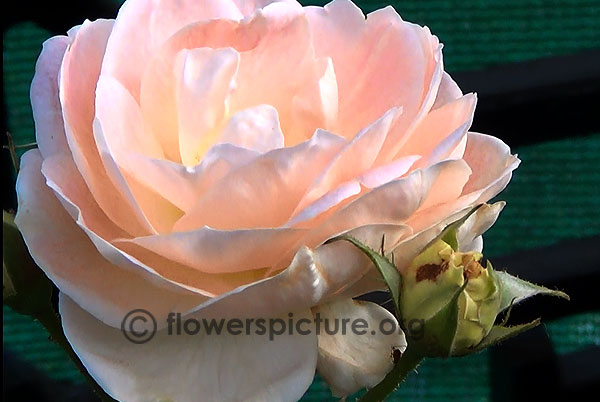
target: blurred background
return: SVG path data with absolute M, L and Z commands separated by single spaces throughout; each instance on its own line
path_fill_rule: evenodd
M 508 188 L 498 198 L 509 202 L 497 224 L 486 234 L 486 256 L 499 268 L 536 283 L 568 292 L 572 302 L 548 299 L 532 301 L 516 309 L 510 321 L 519 322 L 535 318 L 533 311 L 542 311 L 543 325 L 502 345 L 465 358 L 426 360 L 389 400 L 436 402 L 449 401 L 521 401 L 544 397 L 551 401 L 589 400 L 600 384 L 600 157 L 600 0 L 364 0 L 356 2 L 365 13 L 392 4 L 405 20 L 425 25 L 444 42 L 444 65 L 465 92 L 478 92 L 479 100 L 472 130 L 499 136 L 518 153 L 522 163 Z M 15 2 L 3 14 L 3 129 L 10 132 L 17 146 L 35 141 L 29 98 L 29 86 L 42 42 L 54 34 L 62 34 L 85 18 L 114 17 L 121 2 L 117 0 L 65 0 L 50 2 L 34 0 Z M 93 401 L 95 397 L 64 351 L 50 341 L 42 326 L 4 306 L 3 315 L 3 400 Z M 317 377 L 302 401 L 334 401 L 325 383 Z M 2 154 L 5 189 L 14 189 L 14 172 L 7 149 Z M 3 193 L 3 209 L 15 209 L 14 190 Z M 319 1 L 307 1 L 303 4 L 326 4 Z

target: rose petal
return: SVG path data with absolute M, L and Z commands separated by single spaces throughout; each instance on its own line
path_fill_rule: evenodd
M 277 110 L 273 107 L 269 105 L 260 105 L 239 112 L 233 115 L 229 120 L 220 135 L 219 142 L 233 144 L 240 147 L 264 153 L 284 146 L 284 137 L 280 128 Z
M 150 61 L 142 74 L 140 96 L 140 104 L 143 115 L 153 133 L 161 144 L 166 157 L 173 162 L 181 162 L 179 142 L 178 111 L 175 88 L 176 84 L 174 69 L 177 54 L 186 49 L 193 49 L 210 47 L 214 49 L 232 47 L 239 51 L 245 51 L 255 46 L 266 29 L 265 17 L 261 14 L 241 25 L 234 21 L 228 20 L 220 20 L 202 21 L 182 29 L 171 37 L 156 53 Z
M 56 155 L 43 163 L 43 172 L 47 179 L 47 185 L 54 190 L 62 205 L 88 237 L 101 255 L 106 266 L 110 266 L 108 262 L 112 263 L 115 269 L 121 269 L 135 274 L 140 282 L 147 281 L 160 288 L 172 288 L 177 292 L 196 294 L 199 298 L 195 306 L 209 297 L 228 292 L 238 287 L 265 278 L 266 268 L 232 274 L 207 274 L 165 258 L 144 249 L 128 247 L 135 245 L 124 241 L 115 241 L 122 249 L 117 248 L 106 240 L 116 238 L 121 232 L 103 214 L 77 175 L 73 163 L 63 156 Z M 73 227 L 76 232 L 84 237 L 77 228 Z M 111 275 L 105 269 L 102 274 Z M 44 186 L 42 191 L 49 191 Z
M 302 7 L 299 3 L 294 0 L 233 0 L 242 14 L 246 16 L 253 14 L 257 10 L 265 7 L 272 3 L 276 3 L 281 2 L 293 7 Z
M 328 38 L 328 40 L 314 40 L 316 55 L 323 57 L 331 57 L 338 82 L 340 134 L 350 136 L 367 125 L 393 106 L 401 106 L 404 110 L 400 123 L 399 131 L 404 131 L 415 117 L 430 90 L 436 92 L 440 80 L 434 79 L 434 72 L 438 69 L 435 57 L 438 42 L 426 29 L 402 21 L 396 12 L 390 7 L 371 13 L 366 20 L 360 10 L 348 0 L 336 0 L 323 8 L 309 7 L 306 11 L 314 38 Z M 430 108 L 433 103 L 433 98 L 426 109 Z
M 32 150 L 23 155 L 20 173 L 17 180 L 17 193 L 19 200 L 19 208 L 15 221 L 35 262 L 40 266 L 61 291 L 68 295 L 84 308 L 96 317 L 109 325 L 118 328 L 127 312 L 141 305 L 154 314 L 165 314 L 169 311 L 187 311 L 205 301 L 205 297 L 163 281 L 158 285 L 146 279 L 142 271 L 134 272 L 122 269 L 105 260 L 87 236 L 76 224 L 44 181 L 41 171 L 42 159 L 38 150 Z M 83 220 L 78 216 L 79 223 L 83 225 Z
M 259 157 L 249 164 L 231 172 L 203 196 L 192 211 L 180 219 L 174 227 L 175 231 L 189 231 L 205 226 L 221 229 L 232 229 L 262 227 L 280 227 L 289 219 L 301 196 L 333 157 L 344 145 L 345 141 L 339 137 L 323 131 L 317 131 L 312 139 L 296 146 L 273 150 Z
M 443 72 L 441 80 L 434 104 L 431 110 L 434 110 L 463 96 L 462 92 L 456 83 L 447 72 Z
M 317 60 L 316 65 L 313 66 L 315 79 L 302 86 L 299 93 L 295 95 L 292 101 L 292 117 L 296 125 L 302 125 L 301 132 L 310 132 L 317 128 L 328 130 L 333 132 L 337 132 L 338 112 L 338 94 L 337 81 L 331 58 L 322 58 Z
M 121 162 L 119 158 L 119 153 L 127 151 L 135 151 L 152 158 L 163 159 L 164 154 L 160 145 L 146 126 L 138 104 L 128 91 L 124 88 L 120 82 L 109 76 L 101 76 L 98 81 L 95 92 L 95 117 L 103 127 L 104 138 L 117 162 Z M 125 165 L 124 168 L 130 172 L 134 168 Z
M 312 309 L 317 321 L 322 320 L 318 337 L 319 352 L 317 366 L 317 370 L 329 385 L 334 396 L 343 397 L 351 394 L 365 387 L 370 388 L 378 384 L 394 366 L 393 352 L 397 349 L 402 354 L 406 348 L 407 344 L 405 336 L 393 314 L 375 303 L 358 301 L 350 299 L 344 299 L 339 301 L 321 305 Z M 366 327 L 354 331 L 353 326 L 360 320 L 361 324 L 366 323 Z
M 222 231 L 205 227 L 189 232 L 177 232 L 169 234 L 136 238 L 131 240 L 122 240 L 122 242 L 132 242 L 143 247 L 168 259 L 199 270 L 203 272 L 219 274 L 253 270 L 267 267 L 278 269 L 284 268 L 274 266 L 280 259 L 282 254 L 289 252 L 290 247 L 306 232 L 298 229 L 262 229 Z
M 36 64 L 35 74 L 31 84 L 30 96 L 35 125 L 36 139 L 40 151 L 45 158 L 57 153 L 65 153 L 69 152 L 64 130 L 64 125 L 58 91 L 58 80 L 60 69 L 65 52 L 71 41 L 67 36 L 56 36 L 45 41 L 40 55 Z
M 46 185 L 51 188 L 62 202 L 64 207 L 74 220 L 80 220 L 81 224 L 98 234 L 99 236 L 108 240 L 126 236 L 128 235 L 105 215 L 93 197 L 70 156 L 65 154 L 55 154 L 43 160 L 41 172 L 46 179 Z
M 476 205 L 486 202 L 499 193 L 508 183 L 512 175 L 512 171 L 519 165 L 520 161 L 516 156 L 511 154 L 509 147 L 497 138 L 481 134 L 467 133 L 467 149 L 465 150 L 464 161 L 468 163 L 473 172 L 464 186 L 461 196 L 453 200 L 439 204 L 431 208 L 421 210 L 406 222 L 417 232 L 427 227 L 430 222 L 438 220 L 459 210 L 472 208 Z
M 454 200 L 459 195 L 470 174 L 470 168 L 461 160 L 452 160 L 437 164 L 424 170 L 418 170 L 405 177 L 391 182 L 377 188 L 363 195 L 335 213 L 319 227 L 318 233 L 327 234 L 337 234 L 355 227 L 371 224 L 403 224 L 410 221 L 415 211 L 450 200 Z
M 61 69 L 60 86 L 60 97 L 67 141 L 77 167 L 99 205 L 111 220 L 131 234 L 145 234 L 152 233 L 153 229 L 123 182 L 113 182 L 105 170 L 96 145 L 92 128 L 94 117 L 94 95 L 107 39 L 112 29 L 113 21 L 98 20 L 94 22 L 86 21 L 76 32 L 76 36 L 64 57 Z M 84 67 L 85 75 L 81 72 Z
M 344 201 L 361 193 L 361 186 L 358 180 L 353 180 L 341 184 L 313 202 L 296 214 L 286 223 L 285 227 L 303 227 L 310 228 L 315 222 L 315 218 L 321 220 L 325 218 L 323 214 L 330 210 L 333 214 L 332 208 L 339 206 Z
M 229 95 L 233 88 L 233 79 L 237 72 L 240 55 L 232 48 L 219 49 L 201 48 L 190 50 L 183 50 L 178 54 L 175 64 L 176 94 L 179 134 L 179 146 L 182 163 L 187 166 L 192 166 L 198 164 L 212 145 L 217 142 L 220 130 L 219 124 L 223 119 L 227 109 Z
M 365 194 L 369 189 L 378 187 L 397 179 L 404 175 L 419 157 L 413 156 L 408 156 L 381 167 L 370 170 L 355 179 L 342 183 L 332 190 L 330 190 L 324 195 L 307 206 L 286 223 L 286 227 L 312 227 L 316 224 L 323 222 L 330 216 L 357 198 L 361 193 Z
M 505 178 L 517 167 L 520 162 L 516 156 L 511 154 L 510 148 L 502 141 L 495 137 L 483 134 L 469 132 L 468 138 L 464 159 L 473 170 L 473 174 L 465 186 L 462 194 L 467 194 L 479 190 L 486 189 L 482 193 L 479 199 L 482 202 L 489 200 L 503 189 L 508 182 Z
M 502 201 L 500 201 L 493 204 L 484 204 L 479 207 L 476 212 L 469 216 L 461 226 L 457 229 L 457 235 L 459 247 L 459 251 L 466 252 L 476 251 L 481 252 L 483 249 L 483 245 L 482 234 L 486 232 L 495 222 L 506 203 Z
M 149 224 L 153 233 L 162 233 L 170 231 L 173 225 L 184 213 L 160 195 L 138 182 L 132 174 L 121 168 L 117 161 L 119 154 L 118 148 L 113 150 L 107 140 L 102 123 L 99 119 L 95 119 L 93 125 L 94 136 L 102 162 L 111 180 L 117 187 L 123 196 L 131 200 L 135 207 Z
M 193 22 L 219 18 L 238 20 L 243 18 L 237 6 L 229 0 L 208 0 L 200 2 L 193 0 L 182 0 L 176 3 L 169 0 L 129 0 L 121 8 L 116 20 L 114 29 L 106 48 L 105 62 L 102 67 L 102 75 L 114 76 L 138 101 L 140 89 L 140 80 L 143 71 L 152 56 L 161 45 L 178 30 Z
M 422 156 L 414 155 L 410 155 L 399 158 L 388 164 L 377 168 L 372 169 L 360 176 L 359 180 L 362 185 L 368 188 L 375 188 L 383 185 L 391 181 L 399 178 L 409 171 L 416 161 L 420 160 Z
M 423 155 L 422 159 L 414 166 L 415 168 L 428 166 L 447 158 L 465 136 L 472 122 L 477 97 L 473 94 L 469 94 L 447 104 L 429 113 L 411 133 L 409 138 L 402 148 L 398 156 L 411 155 Z
M 179 134 L 175 88 L 174 64 L 177 54 L 184 49 L 210 48 L 219 49 L 230 47 L 241 53 L 249 52 L 262 42 L 269 43 L 268 37 L 285 37 L 292 26 L 302 28 L 302 16 L 298 9 L 298 4 L 278 3 L 268 4 L 265 9 L 258 11 L 248 18 L 240 22 L 220 19 L 214 20 L 202 20 L 184 27 L 165 42 L 163 46 L 157 50 L 145 69 L 141 79 L 140 103 L 144 117 L 163 147 L 165 154 L 169 160 L 177 162 L 181 160 L 179 153 L 180 147 L 178 142 Z M 237 106 L 230 105 L 230 111 L 233 112 L 269 102 L 257 100 L 252 104 L 241 103 Z M 265 70 L 259 70 L 256 75 L 250 76 L 249 81 L 255 81 L 259 75 L 267 74 Z M 250 59 L 260 56 L 261 52 L 252 55 L 248 54 L 243 58 Z M 249 93 L 242 87 L 240 93 L 245 94 Z M 296 82 L 300 79 L 295 76 L 292 82 Z M 293 71 L 299 67 L 295 65 L 291 67 Z M 297 39 L 302 39 L 301 35 L 296 35 Z M 256 62 L 261 65 L 260 57 Z M 294 48 L 300 45 L 293 43 Z M 289 38 L 288 43 L 295 39 Z
M 307 335 L 285 333 L 269 340 L 269 334 L 259 335 L 255 333 L 236 335 L 226 333 L 207 335 L 203 332 L 193 335 L 169 335 L 168 329 L 159 330 L 148 343 L 136 344 L 127 340 L 122 331 L 102 324 L 61 292 L 59 302 L 59 308 L 66 337 L 90 374 L 112 398 L 134 402 L 154 400 L 176 400 L 181 402 L 203 400 L 294 401 L 300 399 L 313 380 L 317 357 L 317 342 L 313 330 Z M 296 310 L 293 316 L 298 320 L 307 320 L 309 324 L 307 330 L 312 330 L 309 310 Z M 157 315 L 156 320 L 166 319 Z
M 134 152 L 123 152 L 119 159 L 134 169 L 128 172 L 136 181 L 164 198 L 185 213 L 190 212 L 199 199 L 210 187 L 214 185 L 234 169 L 250 162 L 257 157 L 259 153 L 248 149 L 240 148 L 230 144 L 218 144 L 209 150 L 200 164 L 192 167 L 187 167 L 171 161 L 152 159 Z
M 355 178 L 370 169 L 384 142 L 390 128 L 396 118 L 400 115 L 401 111 L 396 108 L 392 108 L 377 120 L 356 135 L 329 164 L 323 172 L 315 181 L 299 203 L 294 212 L 296 214 L 318 199 L 325 195 L 331 189 L 336 187 L 342 183 Z
M 315 57 L 307 21 L 301 9 L 286 6 L 282 3 L 273 3 L 260 11 L 269 22 L 268 29 L 255 47 L 242 53 L 234 91 L 231 96 L 230 110 L 236 111 L 262 104 L 269 104 L 277 109 L 286 146 L 294 146 L 310 138 L 319 126 L 306 127 L 306 121 L 302 121 L 303 115 L 294 112 L 294 106 L 298 106 L 298 100 L 304 98 L 313 94 L 320 100 L 317 104 L 321 104 L 329 90 L 320 91 L 320 86 L 314 87 L 315 82 L 330 86 L 335 84 L 335 80 L 322 80 L 327 64 Z M 298 124 L 295 119 L 301 119 Z
M 100 77 L 96 90 L 96 117 L 94 121 L 94 135 L 104 164 L 114 183 L 120 183 L 120 187 L 124 196 L 131 194 L 146 218 L 157 232 L 166 232 L 183 213 L 161 195 L 150 190 L 135 179 L 141 175 L 138 165 L 131 164 L 131 158 L 123 157 L 124 153 L 136 152 L 148 157 L 160 159 L 164 157 L 161 146 L 145 125 L 138 105 L 127 90 L 117 81 L 110 77 Z

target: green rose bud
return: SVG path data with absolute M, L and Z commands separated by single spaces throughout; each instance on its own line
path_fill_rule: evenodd
M 480 252 L 457 252 L 445 241 L 438 239 L 431 244 L 416 257 L 402 275 L 402 288 L 400 294 L 400 304 L 401 314 L 405 322 L 419 320 L 425 323 L 422 339 L 416 341 L 428 354 L 449 356 L 462 353 L 479 344 L 490 331 L 499 311 L 501 299 L 500 283 L 493 273 L 493 269 L 489 263 L 484 267 L 480 264 L 483 256 Z M 437 324 L 436 317 L 439 313 L 448 315 L 447 320 Z M 439 340 L 443 338 L 452 338 L 448 345 L 442 347 Z M 450 304 L 454 304 L 455 312 L 446 310 Z M 448 334 L 449 328 L 454 328 L 454 334 Z
M 539 325 L 539 319 L 526 323 L 510 326 L 506 325 L 512 306 L 536 295 L 551 295 L 569 299 L 565 293 L 533 284 L 502 271 L 495 271 L 490 263 L 483 264 L 482 243 L 481 235 L 491 226 L 504 206 L 503 201 L 491 205 L 483 204 L 474 208 L 460 219 L 446 226 L 436 238 L 426 245 L 416 257 L 411 253 L 409 258 L 402 249 L 393 250 L 389 255 L 384 253 L 384 239 L 380 253 L 348 235 L 341 235 L 331 241 L 345 240 L 353 244 L 367 256 L 378 270 L 390 293 L 398 319 L 402 323 L 408 344 L 404 354 L 397 360 L 393 368 L 381 382 L 367 392 L 361 401 L 381 401 L 426 357 L 439 357 L 460 356 L 480 351 Z M 507 312 L 501 323 L 495 323 L 498 314 Z

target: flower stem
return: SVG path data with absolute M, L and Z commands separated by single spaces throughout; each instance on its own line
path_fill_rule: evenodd
M 382 381 L 368 391 L 358 402 L 381 402 L 394 391 L 417 366 L 422 362 L 423 358 L 422 354 L 417 351 L 414 347 L 412 349 L 409 345 L 402 357 L 399 360 L 394 367 L 385 377 Z

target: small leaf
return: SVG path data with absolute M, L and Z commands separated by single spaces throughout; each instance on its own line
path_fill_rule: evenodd
M 533 296 L 540 294 L 550 295 L 560 297 L 569 300 L 569 296 L 565 293 L 561 291 L 549 289 L 526 281 L 511 275 L 506 272 L 500 271 L 496 271 L 495 273 L 502 285 L 502 298 L 500 306 L 500 312 L 506 309 L 512 304 L 517 304 L 522 301 Z
M 482 350 L 486 348 L 497 344 L 503 341 L 513 337 L 519 334 L 535 327 L 540 324 L 541 320 L 539 318 L 529 323 L 512 326 L 507 326 L 497 325 L 493 326 L 491 330 L 488 335 L 484 338 L 480 344 L 478 345 L 471 351 L 469 353 Z
M 382 276 L 386 284 L 390 291 L 393 300 L 397 315 L 400 314 L 399 302 L 400 298 L 401 280 L 402 280 L 400 274 L 394 265 L 384 256 L 378 253 L 358 240 L 348 235 L 342 235 L 329 240 L 331 241 L 345 240 L 351 243 L 361 250 L 374 264 Z

